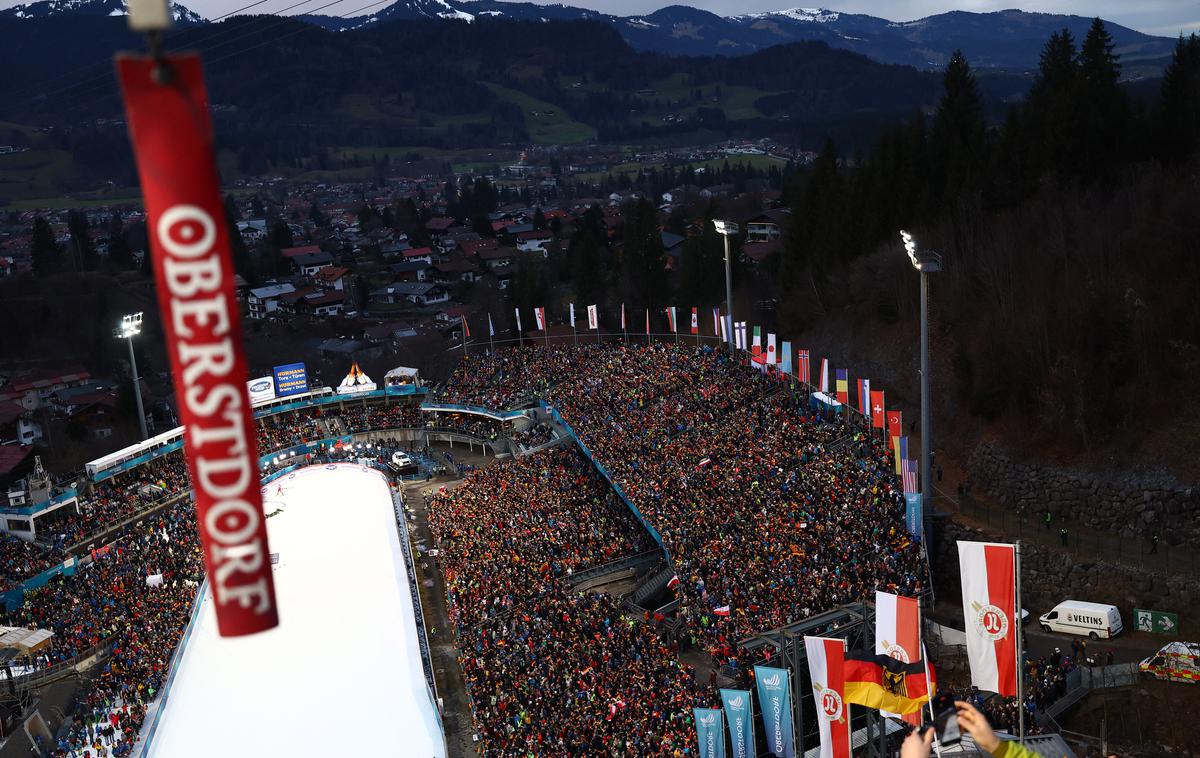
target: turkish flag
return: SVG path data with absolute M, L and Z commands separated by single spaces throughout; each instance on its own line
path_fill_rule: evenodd
M 892 449 L 893 439 L 903 435 L 902 421 L 902 411 L 886 411 L 887 427 L 887 441 L 888 449 Z
M 881 429 L 885 428 L 885 414 L 884 391 L 870 391 L 871 409 L 872 427 Z

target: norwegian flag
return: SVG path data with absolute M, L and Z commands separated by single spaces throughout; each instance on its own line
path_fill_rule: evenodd
M 915 460 L 905 459 L 902 462 L 902 483 L 904 494 L 914 494 L 918 492 L 917 483 L 917 463 Z
M 798 377 L 801 382 L 805 384 L 811 384 L 810 365 L 810 356 L 808 350 L 800 350 L 798 354 Z

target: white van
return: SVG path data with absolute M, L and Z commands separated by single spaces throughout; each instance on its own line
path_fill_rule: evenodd
M 1123 631 L 1123 626 L 1119 611 L 1114 605 L 1068 600 L 1060 603 L 1053 609 L 1039 618 L 1040 627 L 1045 631 L 1089 636 L 1092 640 L 1115 637 Z

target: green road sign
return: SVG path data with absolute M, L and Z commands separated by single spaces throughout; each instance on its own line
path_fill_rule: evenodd
M 1177 614 L 1173 613 L 1139 609 L 1134 608 L 1135 624 L 1138 631 L 1175 635 L 1179 634 L 1178 618 Z

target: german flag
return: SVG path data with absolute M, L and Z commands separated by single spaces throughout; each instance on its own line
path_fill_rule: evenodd
M 925 662 L 904 663 L 888 655 L 863 652 L 847 652 L 844 662 L 844 697 L 847 702 L 899 714 L 907 714 L 917 712 L 936 690 L 936 680 L 931 664 L 927 681 Z

